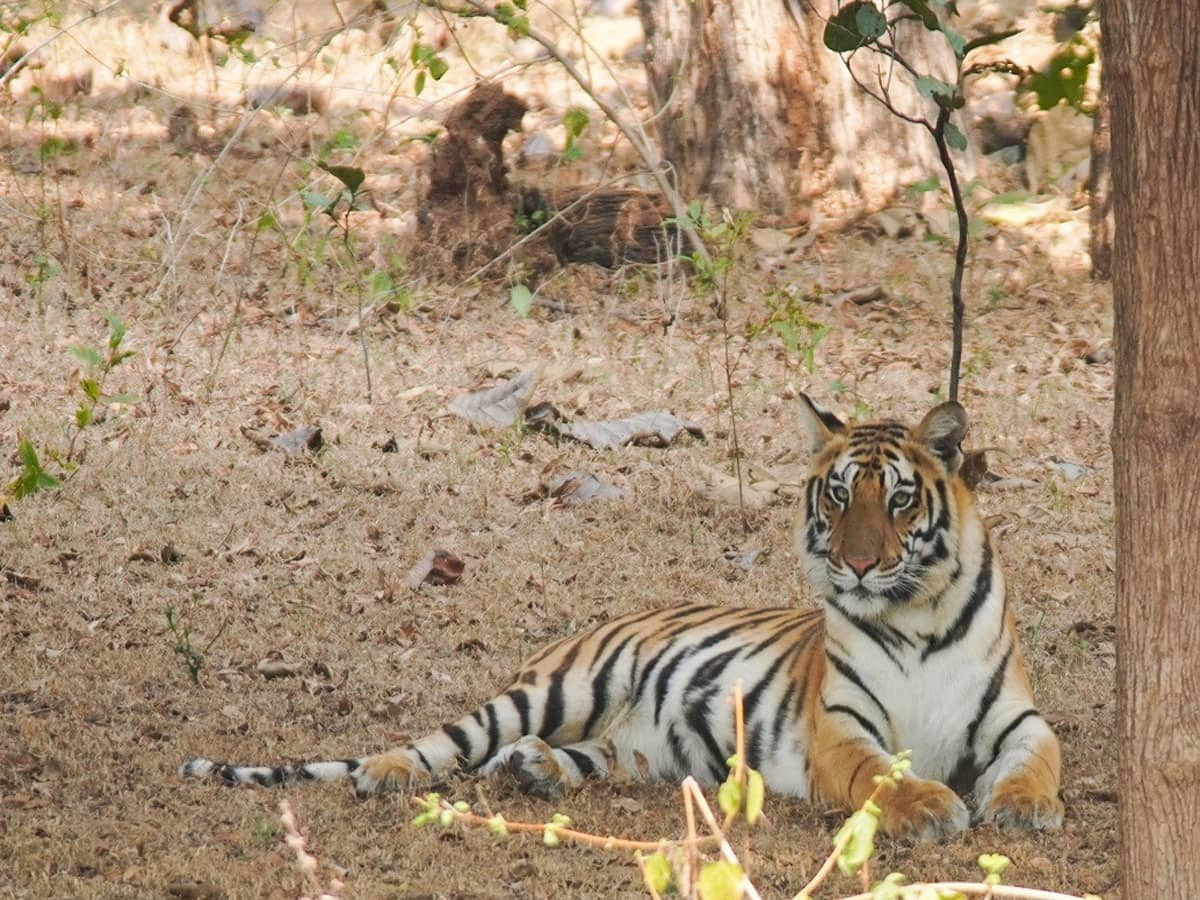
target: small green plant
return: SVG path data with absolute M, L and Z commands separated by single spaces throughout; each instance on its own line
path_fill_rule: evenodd
M 280 830 L 273 820 L 261 814 L 255 814 L 251 822 L 251 830 L 255 843 L 262 848 L 268 848 L 274 844 Z
M 104 317 L 110 329 L 106 347 L 100 348 L 89 345 L 75 345 L 69 351 L 87 367 L 79 383 L 82 394 L 73 417 L 74 428 L 66 456 L 68 463 L 72 459 L 75 443 L 79 434 L 97 421 L 97 408 L 102 405 L 129 402 L 126 395 L 110 395 L 103 393 L 110 373 L 137 352 L 121 348 L 127 332 L 125 324 L 112 314 L 104 313 Z
M 563 124 L 567 132 L 567 138 L 563 153 L 563 159 L 571 161 L 582 159 L 583 153 L 582 148 L 578 142 L 590 121 L 590 117 L 587 111 L 579 106 L 567 110 L 562 119 Z
M 360 272 L 359 258 L 352 234 L 352 213 L 370 209 L 364 189 L 365 174 L 362 168 L 329 164 L 319 158 L 316 167 L 336 179 L 342 186 L 336 194 L 326 194 L 313 190 L 302 190 L 301 196 L 307 209 L 327 216 L 332 224 L 331 229 L 341 233 L 341 244 L 356 292 L 358 333 L 364 362 L 367 402 L 373 402 L 373 389 L 370 356 L 367 344 L 364 317 L 366 286 Z M 305 232 L 312 218 L 306 213 Z
M 808 317 L 806 300 L 798 293 L 776 293 L 768 295 L 765 299 L 767 314 L 765 318 L 748 326 L 747 335 L 751 340 L 766 332 L 774 333 L 781 340 L 789 357 L 800 355 L 807 371 L 811 374 L 815 369 L 815 351 L 831 330 L 831 326 Z
M 8 492 L 16 499 L 21 499 L 39 491 L 56 488 L 59 483 L 58 479 L 44 471 L 34 445 L 26 437 L 20 437 L 19 442 L 19 453 L 22 463 L 21 474 L 9 485 Z
M 193 633 L 191 626 L 178 620 L 174 607 L 169 607 L 164 611 L 168 628 L 174 640 L 172 651 L 181 658 L 185 666 L 192 684 L 196 686 L 199 682 L 199 676 L 205 664 L 205 657 L 220 638 L 228 624 L 228 619 L 224 622 L 211 639 L 201 647 L 193 643 Z

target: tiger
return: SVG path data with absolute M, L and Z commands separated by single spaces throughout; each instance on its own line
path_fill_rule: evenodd
M 724 780 L 737 735 L 727 699 L 738 679 L 743 686 L 745 760 L 775 792 L 850 811 L 863 806 L 900 751 L 911 751 L 912 768 L 880 802 L 880 828 L 897 839 L 944 840 L 979 822 L 1006 829 L 1051 830 L 1062 827 L 1060 743 L 1034 703 L 998 556 L 961 470 L 967 417 L 958 402 L 940 403 L 913 428 L 888 419 L 849 425 L 805 395 L 799 407 L 811 454 L 811 467 L 793 543 L 806 577 L 823 598 L 823 608 L 740 608 L 694 603 L 631 613 L 547 646 L 524 662 L 509 686 L 474 711 L 405 746 L 364 757 L 299 765 L 245 766 L 192 758 L 181 766 L 179 774 L 261 786 L 349 779 L 359 796 L 430 785 L 454 770 L 511 774 L 524 791 L 551 799 L 588 781 L 619 773 L 636 780 L 673 781 L 689 775 L 709 785 Z

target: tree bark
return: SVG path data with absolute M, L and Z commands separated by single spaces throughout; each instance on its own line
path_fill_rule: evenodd
M 1117 376 L 1114 438 L 1117 563 L 1118 689 L 1121 861 L 1126 899 L 1200 897 L 1200 829 L 1195 828 L 1195 812 L 1200 806 L 1200 480 L 1193 471 L 1200 445 L 1200 68 L 1200 5 L 1193 0 L 1107 0 L 1102 10 L 1104 50 L 1112 112 L 1112 167 L 1116 235 L 1113 258 Z
M 1107 85 L 1102 68 L 1100 93 L 1094 117 L 1088 187 L 1089 200 L 1091 275 L 1095 280 L 1110 280 L 1112 276 L 1112 252 L 1114 226 L 1112 204 L 1111 143 L 1111 107 Z
M 654 122 L 666 159 L 673 165 L 683 196 L 709 195 L 721 206 L 779 213 L 797 212 L 814 203 L 837 214 L 876 208 L 886 203 L 899 188 L 940 170 L 936 150 L 928 131 L 898 119 L 854 85 L 841 58 L 823 46 L 824 18 L 816 11 L 829 12 L 827 0 L 641 0 L 639 7 L 646 40 L 646 70 L 657 117 Z M 893 100 L 902 111 L 936 117 L 901 70 L 890 71 L 873 52 L 859 52 L 854 66 L 864 82 L 878 89 L 877 72 L 889 83 Z M 952 58 L 943 40 L 915 23 L 903 26 L 901 50 L 920 71 L 945 79 L 952 71 Z

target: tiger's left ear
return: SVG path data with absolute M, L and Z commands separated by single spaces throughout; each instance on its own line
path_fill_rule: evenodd
M 914 431 L 914 437 L 929 448 L 944 464 L 948 472 L 952 474 L 958 470 L 963 460 L 963 456 L 960 445 L 969 425 L 966 413 L 962 406 L 956 402 L 951 401 L 939 405 L 928 413 Z
M 845 425 L 836 415 L 820 406 L 805 394 L 801 393 L 799 407 L 806 434 L 809 440 L 810 452 L 815 455 L 820 452 L 832 437 L 845 431 Z

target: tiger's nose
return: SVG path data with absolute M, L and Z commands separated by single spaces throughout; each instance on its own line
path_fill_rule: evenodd
M 846 564 L 850 566 L 861 579 L 868 570 L 875 566 L 878 562 L 878 558 L 845 558 Z

